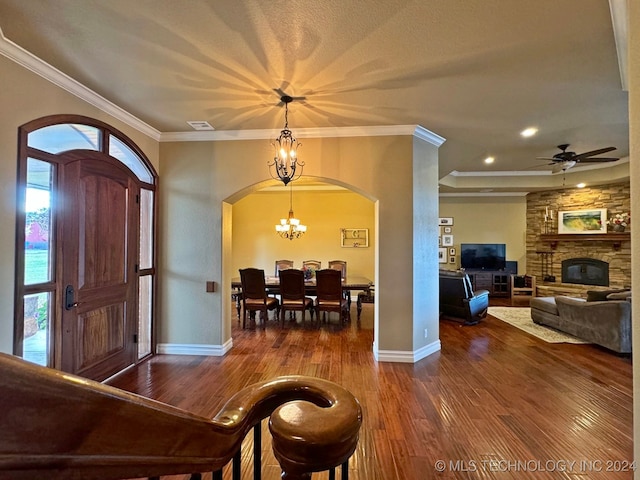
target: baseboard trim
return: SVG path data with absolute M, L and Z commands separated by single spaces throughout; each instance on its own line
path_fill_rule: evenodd
M 156 348 L 157 354 L 188 355 L 211 356 L 224 356 L 232 348 L 233 344 L 232 339 L 230 339 L 222 345 L 187 344 L 158 344 Z
M 421 360 L 432 354 L 441 351 L 441 343 L 439 339 L 415 351 L 378 350 L 376 345 L 374 343 L 374 356 L 376 361 L 383 362 L 408 363 L 416 363 Z

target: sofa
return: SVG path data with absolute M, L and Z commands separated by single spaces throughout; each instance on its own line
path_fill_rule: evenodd
M 476 324 L 482 319 L 486 317 L 489 304 L 489 290 L 478 290 L 474 291 L 469 276 L 465 273 L 460 271 L 440 270 L 439 275 L 439 303 L 440 315 L 462 319 L 465 325 L 471 325 Z
M 585 299 L 565 296 L 545 297 L 535 297 L 531 299 L 531 317 L 534 322 L 541 325 L 545 325 L 619 353 L 631 353 L 631 310 L 630 293 L 625 294 L 611 294 L 604 300 L 589 301 Z

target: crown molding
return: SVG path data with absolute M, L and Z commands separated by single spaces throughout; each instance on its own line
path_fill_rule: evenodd
M 0 27 L 0 54 L 59 87 L 159 142 L 196 141 L 262 140 L 275 138 L 281 130 L 267 129 L 224 131 L 161 132 L 100 95 L 69 76 L 8 39 Z M 367 136 L 372 137 L 379 136 L 410 135 L 428 142 L 439 147 L 446 139 L 418 125 L 390 125 L 388 126 L 370 126 L 336 127 L 296 129 L 296 137 L 301 138 L 326 138 Z
M 546 176 L 552 174 L 552 170 L 534 171 L 462 171 L 452 170 L 448 175 L 455 177 L 490 177 L 513 176 Z
M 294 133 L 297 139 L 308 138 L 368 137 L 385 136 L 414 136 L 439 147 L 446 139 L 418 125 L 389 125 L 386 126 L 325 127 L 303 128 L 296 128 Z M 161 133 L 159 142 L 180 142 L 213 141 L 254 140 L 266 140 L 275 138 L 280 134 L 280 130 L 272 129 L 255 129 L 249 130 L 170 132 Z
M 74 79 L 34 55 L 5 37 L 0 27 L 0 54 L 70 93 L 146 135 L 158 141 L 160 137 L 159 131 L 103 97 Z
M 622 87 L 623 91 L 628 91 L 628 33 L 627 29 L 628 21 L 628 7 L 627 0 L 609 0 L 609 4 L 612 21 L 613 30 L 619 67 Z
M 526 196 L 530 192 L 524 191 L 518 191 L 516 192 L 458 192 L 447 192 L 439 193 L 439 197 L 522 197 Z

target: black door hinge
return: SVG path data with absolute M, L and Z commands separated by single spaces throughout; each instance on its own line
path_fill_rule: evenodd
M 138 334 L 134 334 L 133 337 L 133 343 L 136 344 L 138 343 Z

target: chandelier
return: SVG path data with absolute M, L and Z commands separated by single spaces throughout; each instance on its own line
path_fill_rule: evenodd
M 297 155 L 297 149 L 300 145 L 292 133 L 288 128 L 288 104 L 293 101 L 292 97 L 284 94 L 281 99 L 285 106 L 285 125 L 279 136 L 272 143 L 275 150 L 273 161 L 268 163 L 269 168 L 272 178 L 282 181 L 286 185 L 290 182 L 300 178 L 305 163 L 299 161 Z
M 276 233 L 282 237 L 282 238 L 292 240 L 300 237 L 306 232 L 307 228 L 304 224 L 300 224 L 300 220 L 294 217 L 292 205 L 292 185 L 290 185 L 290 207 L 287 219 L 284 218 L 280 220 L 280 224 L 275 224 Z

